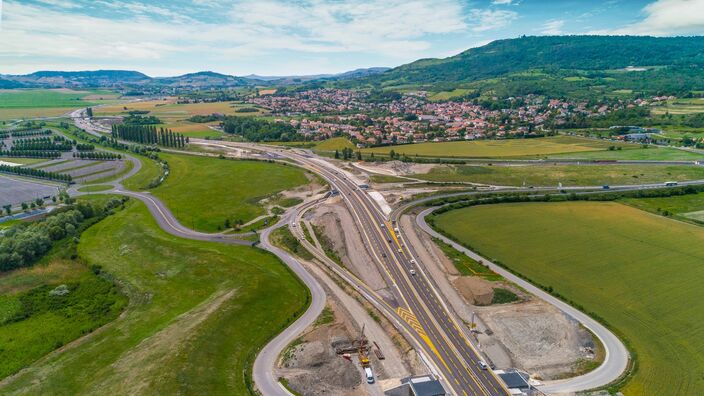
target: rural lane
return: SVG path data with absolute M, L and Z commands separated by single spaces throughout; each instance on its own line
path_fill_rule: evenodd
M 605 351 L 605 357 L 603 363 L 596 369 L 586 374 L 563 380 L 545 382 L 539 389 L 547 394 L 577 392 L 602 387 L 618 379 L 627 369 L 630 356 L 624 344 L 609 330 L 591 317 L 503 268 L 432 229 L 425 221 L 425 217 L 438 208 L 432 206 L 416 216 L 416 223 L 421 229 L 430 235 L 441 240 L 475 260 L 480 260 L 493 271 L 554 306 L 570 317 L 576 320 L 596 335 L 604 347 Z

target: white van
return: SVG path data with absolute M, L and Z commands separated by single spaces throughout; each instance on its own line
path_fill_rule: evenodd
M 365 374 L 367 378 L 367 382 L 368 384 L 372 384 L 375 382 L 374 378 L 373 373 L 370 367 L 365 367 L 364 370 Z

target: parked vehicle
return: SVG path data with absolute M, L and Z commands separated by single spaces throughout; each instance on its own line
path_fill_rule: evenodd
M 375 381 L 373 374 L 373 373 L 370 367 L 365 367 L 364 369 L 368 384 L 373 384 Z

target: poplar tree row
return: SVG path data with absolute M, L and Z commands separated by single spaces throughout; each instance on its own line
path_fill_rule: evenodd
M 182 134 L 176 133 L 169 129 L 159 128 L 158 129 L 154 126 L 146 125 L 112 125 L 112 136 L 121 139 L 136 142 L 143 144 L 154 144 L 167 147 L 182 148 L 188 143 L 189 139 Z

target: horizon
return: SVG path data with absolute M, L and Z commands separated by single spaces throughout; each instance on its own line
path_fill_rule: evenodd
M 360 4 L 347 0 L 334 2 L 329 0 L 295 2 L 280 0 L 257 2 L 220 0 L 207 3 L 201 0 L 151 1 L 26 0 L 0 0 L 0 59 L 6 68 L 2 73 L 17 75 L 46 70 L 133 70 L 155 77 L 175 76 L 206 70 L 228 75 L 297 76 L 341 73 L 361 68 L 394 67 L 425 58 L 443 58 L 501 39 L 530 36 L 597 34 L 669 36 L 696 36 L 704 34 L 704 0 L 635 0 L 623 2 L 608 0 L 589 2 L 573 0 L 555 4 L 546 0 L 486 0 L 469 2 L 456 0 L 401 2 L 376 0 Z
M 389 66 L 368 66 L 327 73 L 274 75 L 258 73 L 240 74 L 230 74 L 215 70 L 206 70 L 204 69 L 187 71 L 179 74 L 171 75 L 153 75 L 144 72 L 138 69 L 114 69 L 108 68 L 86 69 L 42 69 L 20 74 L 4 73 L 0 71 L 0 75 L 15 76 L 29 75 L 38 73 L 51 72 L 76 73 L 87 72 L 133 72 L 142 74 L 150 78 L 166 78 L 179 77 L 187 75 L 206 73 L 212 73 L 230 77 L 245 78 L 259 77 L 268 79 L 285 78 L 325 76 L 332 76 L 360 70 L 364 70 L 380 68 L 385 68 L 389 70 L 408 64 L 407 63 Z M 488 45 L 495 41 L 518 39 L 522 37 L 574 37 L 578 36 L 623 37 L 679 38 L 689 38 L 704 37 L 704 35 L 683 35 L 663 36 L 620 34 L 566 34 L 562 35 L 540 35 L 530 36 L 526 35 L 522 36 L 494 40 L 475 47 L 471 47 L 454 54 L 447 56 L 450 57 L 456 56 L 471 49 L 478 48 Z M 411 63 L 424 59 L 444 59 L 442 58 L 419 58 L 408 63 Z

